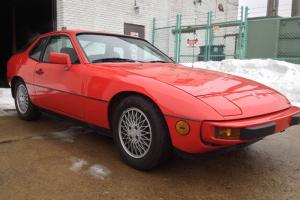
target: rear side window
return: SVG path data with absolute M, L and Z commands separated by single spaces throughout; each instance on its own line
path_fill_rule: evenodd
M 40 57 L 41 54 L 47 42 L 47 37 L 45 38 L 43 38 L 38 41 L 31 51 L 29 55 L 29 57 L 37 61 L 39 61 Z

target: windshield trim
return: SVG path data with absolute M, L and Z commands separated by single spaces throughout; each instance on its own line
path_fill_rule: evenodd
M 123 38 L 127 38 L 140 40 L 145 42 L 152 46 L 152 47 L 160 53 L 165 56 L 172 62 L 169 63 L 175 63 L 175 61 L 174 60 L 159 49 L 148 41 L 142 38 L 129 36 L 126 35 L 122 35 L 110 33 L 106 33 L 90 32 L 80 32 L 76 33 L 76 40 L 80 47 L 82 52 L 83 52 L 85 57 L 89 64 L 96 64 L 89 61 L 88 57 L 81 44 L 79 40 L 78 41 L 78 36 L 81 35 L 96 35 L 111 36 Z

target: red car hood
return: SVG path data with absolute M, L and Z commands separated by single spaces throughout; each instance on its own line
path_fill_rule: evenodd
M 261 115 L 278 111 L 288 108 L 290 105 L 289 101 L 283 96 L 274 90 L 256 82 L 243 78 L 223 73 L 208 70 L 185 67 L 181 65 L 167 64 L 161 64 L 132 64 L 125 66 L 118 66 L 129 72 L 155 79 L 178 88 L 200 99 L 212 107 L 223 116 L 243 115 L 245 117 L 249 117 Z

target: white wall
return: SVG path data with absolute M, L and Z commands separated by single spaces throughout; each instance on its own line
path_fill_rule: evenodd
M 150 41 L 152 36 L 152 21 L 153 17 L 157 17 L 157 26 L 175 25 L 176 15 L 179 14 L 183 15 L 183 25 L 198 23 L 206 21 L 206 13 L 209 11 L 216 11 L 217 3 L 223 3 L 226 11 L 223 13 L 217 12 L 216 20 L 219 18 L 232 17 L 236 18 L 238 9 L 237 6 L 230 4 L 226 4 L 226 0 L 202 0 L 202 4 L 194 4 L 194 0 L 136 0 L 137 4 L 140 8 L 138 13 L 134 9 L 134 0 L 57 0 L 57 29 L 60 30 L 64 25 L 68 29 L 76 29 L 91 30 L 124 34 L 124 23 L 131 23 L 145 26 L 145 33 L 146 39 Z M 170 30 L 166 30 L 157 33 L 161 39 L 157 41 L 156 45 L 162 48 L 169 55 L 173 56 L 174 48 L 174 38 Z M 230 0 L 233 4 L 237 4 L 239 0 Z M 183 36 L 184 41 L 188 36 Z
M 78 29 L 91 30 L 124 34 L 124 23 L 130 23 L 144 25 L 146 29 L 146 39 L 150 40 L 152 25 L 152 18 L 155 16 L 161 16 L 168 12 L 168 1 L 164 0 L 153 0 L 149 1 L 145 0 L 137 0 L 137 4 L 140 8 L 138 14 L 134 9 L 134 0 L 61 0 L 57 0 L 57 26 L 58 30 L 64 26 L 70 29 Z

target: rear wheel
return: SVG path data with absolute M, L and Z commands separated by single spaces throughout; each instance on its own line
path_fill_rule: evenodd
M 126 98 L 118 105 L 113 114 L 113 125 L 114 139 L 123 160 L 129 165 L 140 170 L 148 170 L 154 168 L 166 159 L 170 151 L 170 143 L 168 130 L 163 117 L 159 109 L 150 101 L 140 96 L 131 96 Z
M 15 86 L 14 90 L 15 94 L 15 103 L 16 109 L 20 118 L 26 120 L 34 120 L 40 117 L 40 113 L 38 109 L 32 104 L 29 96 L 27 88 L 23 81 L 18 81 Z

